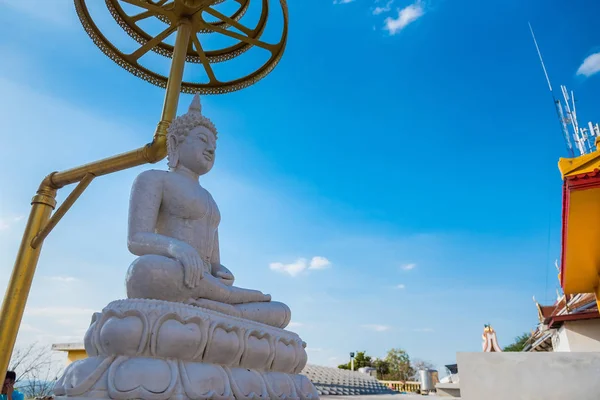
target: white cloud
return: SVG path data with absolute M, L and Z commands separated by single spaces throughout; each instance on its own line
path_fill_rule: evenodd
M 78 280 L 80 279 L 70 276 L 50 276 L 52 277 L 47 277 L 48 280 L 50 280 L 61 283 L 72 283 L 80 281 Z
M 307 347 L 305 350 L 308 352 L 322 352 L 325 350 L 322 348 L 315 348 Z
M 379 15 L 383 13 L 389 12 L 391 9 L 391 5 L 393 4 L 393 0 L 392 1 L 388 1 L 385 6 L 378 6 L 373 9 L 373 15 Z
M 14 216 L 12 217 L 6 217 L 0 218 L 0 231 L 9 229 L 16 223 L 20 221 L 25 217 L 23 216 Z
M 317 256 L 313 257 L 310 263 L 309 269 L 315 269 L 317 270 L 326 268 L 330 266 L 331 266 L 331 262 L 326 258 L 321 256 Z
M 600 72 L 600 52 L 591 55 L 585 58 L 585 59 L 577 71 L 577 75 L 583 75 L 589 77 L 599 72 Z
M 37 328 L 30 324 L 26 323 L 21 323 L 21 324 L 19 328 L 19 332 L 37 333 L 41 333 L 43 332 L 41 329 Z
M 365 324 L 367 325 L 362 325 L 363 328 L 377 332 L 382 332 L 387 331 L 391 329 L 391 327 L 385 325 L 373 324 Z
M 355 1 L 353 0 L 334 0 L 333 3 L 334 4 L 347 4 Z
M 417 2 L 402 9 L 398 11 L 398 17 L 396 18 L 389 17 L 385 20 L 385 24 L 384 29 L 388 31 L 391 35 L 395 35 L 411 23 L 415 21 L 425 14 L 424 8 L 419 0 Z
M 315 256 L 309 261 L 304 258 L 299 258 L 294 263 L 286 264 L 279 262 L 270 263 L 269 267 L 271 270 L 288 274 L 292 277 L 296 276 L 308 269 L 313 270 L 321 270 L 331 266 L 331 262 L 327 258 L 319 256 Z
M 79 319 L 67 318 L 60 318 L 62 319 L 57 319 L 54 321 L 58 324 L 65 326 L 78 326 L 79 324 Z M 90 313 L 90 317 L 91 319 L 91 315 Z
M 71 307 L 34 307 L 26 309 L 25 314 L 27 316 L 57 317 L 65 317 L 84 316 L 82 315 L 88 316 L 91 318 L 95 310 L 85 308 Z
M 271 270 L 279 272 L 286 273 L 293 277 L 297 276 L 299 274 L 304 271 L 307 267 L 307 260 L 302 258 L 297 260 L 293 263 L 288 264 L 284 264 L 279 262 L 272 263 L 268 266 Z
M 408 263 L 410 264 L 406 264 L 401 267 L 403 270 L 408 271 L 413 270 L 418 265 L 415 263 Z
M 305 324 L 298 322 L 291 322 L 288 324 L 288 328 L 292 328 L 305 326 L 303 325 Z
M 405 285 L 403 284 L 398 284 L 398 285 L 394 287 L 397 289 L 405 289 Z

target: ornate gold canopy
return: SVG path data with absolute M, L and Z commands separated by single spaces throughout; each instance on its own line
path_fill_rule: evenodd
M 105 0 L 106 7 L 114 19 L 125 32 L 140 45 L 135 51 L 126 53 L 118 49 L 116 45 L 107 39 L 93 20 L 87 5 L 91 0 L 75 0 L 76 11 L 85 30 L 99 48 L 116 63 L 134 75 L 160 87 L 166 87 L 168 78 L 143 65 L 140 59 L 150 51 L 169 58 L 173 58 L 174 46 L 166 42 L 167 38 L 174 33 L 183 22 L 189 24 L 189 37 L 186 54 L 186 62 L 200 65 L 208 78 L 208 82 L 182 81 L 180 90 L 185 93 L 218 94 L 236 91 L 254 84 L 272 71 L 282 57 L 287 42 L 288 22 L 287 0 L 279 0 L 282 16 L 281 36 L 276 43 L 269 43 L 261 38 L 269 21 L 270 0 Z M 221 80 L 214 71 L 213 64 L 227 62 L 245 53 L 254 47 L 268 51 L 269 56 L 266 62 L 253 71 L 232 80 Z M 256 25 L 252 27 L 245 26 L 240 21 L 251 5 L 260 3 L 261 8 Z M 207 50 L 204 42 L 214 36 L 220 36 L 236 43 L 214 50 Z M 141 26 L 143 21 L 146 27 L 149 20 L 160 22 L 162 31 L 157 34 L 150 33 Z M 235 10 L 229 16 L 220 11 L 217 6 L 233 4 Z M 138 9 L 132 12 L 132 8 Z

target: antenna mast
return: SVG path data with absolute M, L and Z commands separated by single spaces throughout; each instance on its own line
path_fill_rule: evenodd
M 570 136 L 565 118 L 560 100 L 557 100 L 554 94 L 550 80 L 544 63 L 543 58 L 536 39 L 534 32 L 530 23 L 528 22 L 529 27 L 540 61 L 542 67 L 546 78 L 550 93 L 551 93 L 556 110 L 561 126 L 561 130 L 566 143 L 568 152 L 572 156 L 574 156 L 573 148 L 571 143 Z
M 573 130 L 572 137 L 573 137 L 580 155 L 588 154 L 592 152 L 596 151 L 596 140 L 600 132 L 598 124 L 594 126 L 592 122 L 588 122 L 587 127 L 583 128 L 580 127 L 577 117 L 575 97 L 573 91 L 569 92 L 565 86 L 561 84 L 561 89 L 565 102 L 566 113 L 568 118 L 567 121 Z

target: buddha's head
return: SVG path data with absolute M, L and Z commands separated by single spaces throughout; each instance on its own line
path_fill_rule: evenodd
M 168 167 L 173 170 L 179 166 L 183 166 L 188 169 L 199 175 L 205 174 L 211 170 L 214 164 L 216 147 L 217 131 L 213 123 L 207 118 L 202 115 L 200 99 L 197 93 L 194 97 L 187 113 L 174 119 L 167 130 Z

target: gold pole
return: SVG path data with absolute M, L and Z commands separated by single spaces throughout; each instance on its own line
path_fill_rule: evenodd
M 176 113 L 190 37 L 192 32 L 190 20 L 182 19 L 178 26 L 173 55 L 161 118 L 151 143 L 141 148 L 68 170 L 54 173 L 44 179 L 32 201 L 32 207 L 0 312 L 0 377 L 3 377 L 8 367 L 29 293 L 42 246 L 44 237 L 38 236 L 46 226 L 53 228 L 55 224 L 48 225 L 50 215 L 56 204 L 55 196 L 58 189 L 66 185 L 81 181 L 87 176 L 86 181 L 93 176 L 104 175 L 147 163 L 152 163 L 162 160 L 166 155 L 166 130 Z M 76 199 L 77 193 L 64 210 L 66 212 Z M 81 192 L 86 188 L 80 185 Z M 59 215 L 54 221 L 58 223 Z
M 31 242 L 49 218 L 52 210 L 56 204 L 55 196 L 57 190 L 50 187 L 45 179 L 32 200 L 32 207 L 12 273 L 2 305 L 0 316 L 0 370 L 3 378 L 10 361 L 33 278 L 41 249 L 41 245 L 35 249 L 30 246 Z

